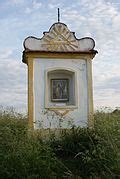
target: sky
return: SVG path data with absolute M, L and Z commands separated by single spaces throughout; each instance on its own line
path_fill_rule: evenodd
M 99 52 L 93 60 L 93 82 L 94 104 L 95 108 L 98 109 L 102 107 L 108 107 L 113 108 L 120 107 L 120 0 L 52 0 L 0 0 L 0 95 L 0 106 L 6 107 L 11 106 L 15 108 L 23 110 L 27 110 L 27 65 L 22 63 L 22 59 L 23 43 L 24 39 L 29 36 L 34 36 L 40 38 L 42 37 L 44 31 L 48 31 L 53 23 L 57 22 L 57 9 L 59 6 L 61 16 L 60 21 L 66 24 L 70 30 L 75 32 L 77 38 L 82 38 L 86 36 L 92 37 L 96 43 L 95 49 Z

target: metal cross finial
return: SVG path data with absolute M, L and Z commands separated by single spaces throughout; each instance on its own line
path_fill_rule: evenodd
M 58 22 L 60 22 L 60 12 L 58 7 Z

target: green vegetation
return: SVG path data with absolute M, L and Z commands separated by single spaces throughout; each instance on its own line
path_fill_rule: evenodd
M 1 110 L 0 113 L 0 179 L 18 179 L 20 178 L 31 179 L 66 178 L 77 179 L 81 178 L 86 179 L 109 179 L 107 178 L 114 179 L 120 178 L 120 112 L 119 110 L 114 113 L 96 112 L 95 115 L 95 124 L 94 129 L 82 128 L 74 128 L 61 132 L 60 136 L 56 137 L 52 134 L 49 135 L 49 138 L 43 140 L 39 131 L 32 131 L 28 128 L 27 121 L 27 117 L 17 113 L 12 110 Z

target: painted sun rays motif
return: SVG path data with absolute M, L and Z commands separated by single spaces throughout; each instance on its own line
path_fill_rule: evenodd
M 48 32 L 44 32 L 44 36 L 42 38 L 38 38 L 30 36 L 25 39 L 24 42 L 24 48 L 29 51 L 29 50 L 34 51 L 44 51 L 61 52 L 89 52 L 93 50 L 95 45 L 95 41 L 91 38 L 90 37 L 86 37 L 79 39 L 76 38 L 74 32 L 71 32 L 68 28 L 64 23 L 59 22 L 54 24 L 53 24 Z
M 58 23 L 60 24 L 54 24 L 51 28 L 49 32 L 45 32 L 44 35 L 44 37 L 42 39 L 43 42 L 42 43 L 43 49 L 44 47 L 44 46 L 48 49 L 46 50 L 55 51 L 73 51 L 78 49 L 78 44 L 77 40 L 76 40 L 74 35 L 73 32 L 70 32 L 65 24 L 64 24 Z

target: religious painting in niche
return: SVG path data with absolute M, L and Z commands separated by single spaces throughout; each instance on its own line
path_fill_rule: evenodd
M 67 79 L 51 79 L 51 101 L 58 102 L 62 102 L 69 101 L 69 80 Z

